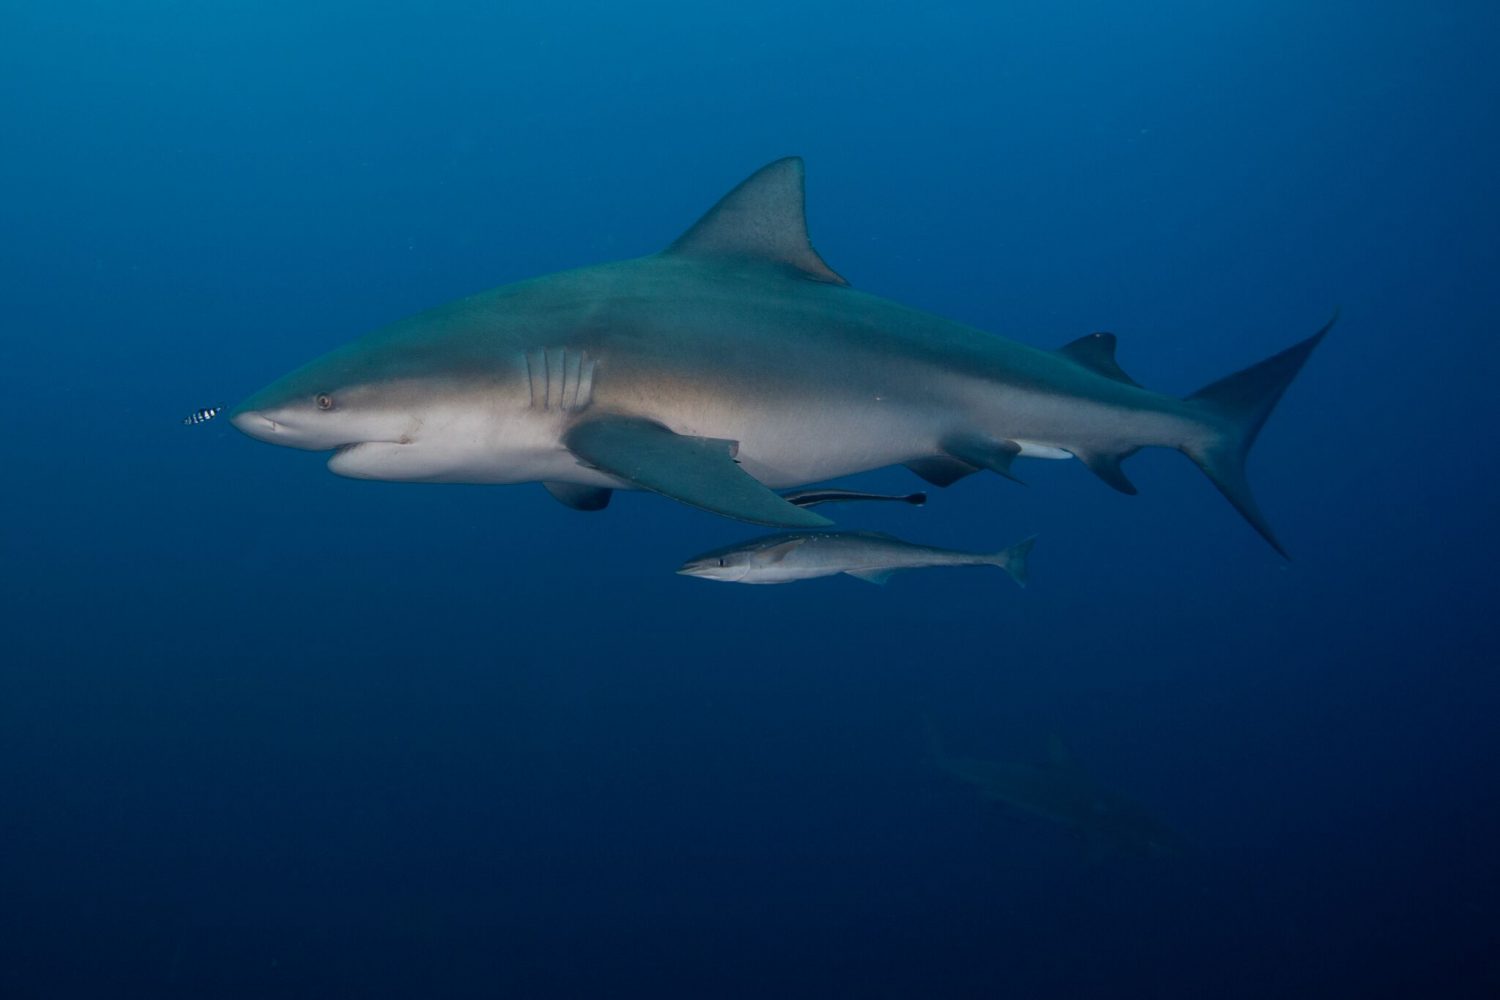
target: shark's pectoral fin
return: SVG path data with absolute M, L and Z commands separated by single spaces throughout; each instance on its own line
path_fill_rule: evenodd
M 756 260 L 777 265 L 799 276 L 831 284 L 846 285 L 847 281 L 831 269 L 814 250 L 807 232 L 804 208 L 804 165 L 800 157 L 788 157 L 766 165 L 725 196 L 665 252 L 676 255 L 726 259 Z
M 876 569 L 874 570 L 849 570 L 845 571 L 848 575 L 867 582 L 878 585 L 883 585 L 887 583 L 895 571 L 888 569 Z
M 637 486 L 711 512 L 757 524 L 795 528 L 820 527 L 833 523 L 820 515 L 793 505 L 743 471 L 734 459 L 736 443 L 728 440 L 683 436 L 654 421 L 627 417 L 602 417 L 579 423 L 564 436 L 564 445 L 583 463 Z
M 947 456 L 932 456 L 905 463 L 906 468 L 934 486 L 947 487 L 961 479 L 978 471 L 978 467 Z
M 603 487 L 594 487 L 568 483 L 546 482 L 542 484 L 550 494 L 561 503 L 573 509 L 583 511 L 600 511 L 609 505 L 613 490 Z

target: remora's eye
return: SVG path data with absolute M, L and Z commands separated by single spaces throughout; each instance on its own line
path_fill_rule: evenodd
M 333 409 L 333 400 L 328 394 L 317 394 L 315 401 L 319 409 L 325 411 Z

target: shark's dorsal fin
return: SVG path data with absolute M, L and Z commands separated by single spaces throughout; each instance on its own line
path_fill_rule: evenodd
M 1133 386 L 1139 385 L 1118 366 L 1115 355 L 1117 339 L 1113 333 L 1099 332 L 1087 335 L 1064 345 L 1058 352 L 1083 367 L 1108 378 Z
M 846 286 L 847 281 L 831 269 L 812 247 L 806 226 L 804 202 L 804 166 L 801 157 L 785 157 L 761 168 L 724 197 L 667 249 L 666 253 L 687 256 L 736 258 L 765 261 L 787 266 L 809 279 Z

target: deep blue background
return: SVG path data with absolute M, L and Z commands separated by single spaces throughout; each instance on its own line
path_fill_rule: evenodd
M 1495 4 L 1319 3 L 629 4 L 8 3 L 0 13 L 0 238 L 4 664 L 0 674 L 0 992 L 7 996 L 891 995 L 1488 995 L 1499 987 L 1500 693 L 1495 640 L 1498 150 Z M 727 587 L 672 575 L 682 557 L 754 532 L 656 498 L 625 494 L 599 516 L 566 511 L 536 487 L 439 487 L 340 481 L 312 456 L 177 422 L 192 407 L 235 400 L 317 353 L 401 315 L 508 280 L 661 248 L 744 174 L 788 152 L 806 156 L 812 233 L 827 260 L 860 287 L 1044 346 L 1111 328 L 1128 372 L 1151 387 L 1185 393 L 1344 317 L 1267 426 L 1251 465 L 1261 503 L 1297 560 L 1284 565 L 1179 455 L 1146 452 L 1129 465 L 1142 496 L 1119 497 L 1074 463 L 1028 463 L 1029 488 L 976 476 L 914 509 L 842 509 L 841 521 L 976 549 L 1040 532 L 1031 590 L 977 570 L 911 574 L 882 590 L 845 578 L 774 588 Z M 1032 761 L 1061 733 L 1104 783 L 1149 804 L 1198 846 L 1175 861 L 1089 860 L 1067 833 L 985 805 L 931 767 L 917 720 L 928 711 L 966 754 Z M 855 481 L 907 490 L 915 480 L 897 469 Z

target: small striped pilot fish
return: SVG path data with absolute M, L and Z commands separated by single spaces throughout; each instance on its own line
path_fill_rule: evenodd
M 207 423 L 216 417 L 225 408 L 221 406 L 213 406 L 205 408 L 197 409 L 182 419 L 182 423 L 189 426 Z

